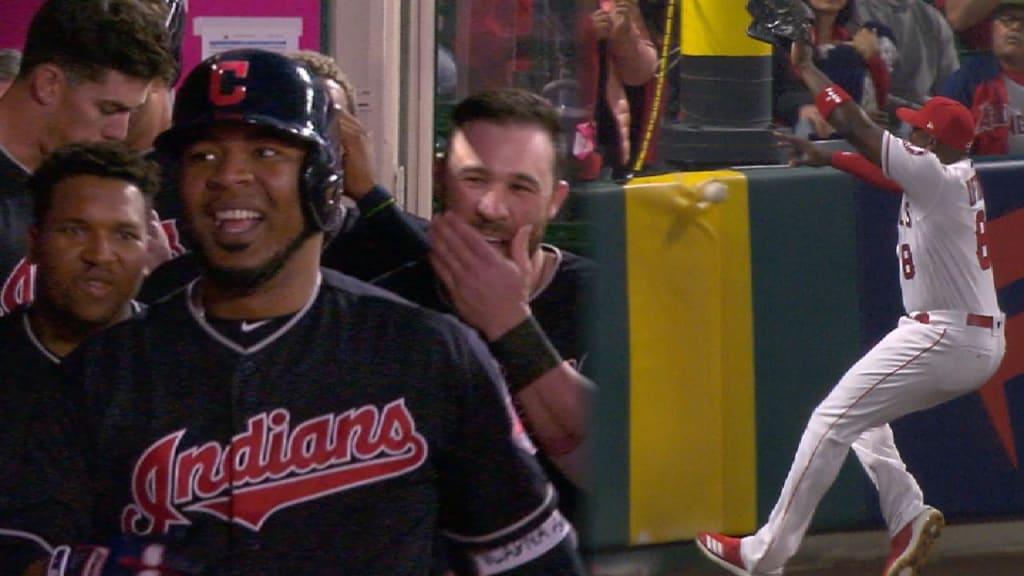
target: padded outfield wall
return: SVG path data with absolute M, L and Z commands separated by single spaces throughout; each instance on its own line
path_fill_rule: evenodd
M 588 230 L 585 250 L 599 262 L 599 283 L 590 303 L 590 359 L 601 390 L 595 416 L 595 497 L 588 532 L 590 549 L 688 541 L 702 528 L 745 534 L 765 520 L 782 484 L 805 423 L 815 405 L 855 360 L 894 326 L 902 311 L 895 248 L 899 196 L 876 190 L 832 169 L 767 168 L 725 172 L 672 174 L 636 180 L 623 187 L 607 184 L 577 190 L 576 200 Z M 1001 305 L 1007 316 L 1008 355 L 996 376 L 980 391 L 923 413 L 910 415 L 892 424 L 899 448 L 930 503 L 942 509 L 952 522 L 998 518 L 1019 518 L 1024 512 L 1024 473 L 1019 466 L 1019 445 L 1024 437 L 1024 191 L 1024 161 L 995 160 L 978 164 L 988 210 L 990 247 Z M 875 491 L 852 455 L 812 523 L 812 531 L 882 528 Z M 714 175 L 731 188 L 726 203 L 698 207 L 682 193 L 679 183 L 694 184 Z

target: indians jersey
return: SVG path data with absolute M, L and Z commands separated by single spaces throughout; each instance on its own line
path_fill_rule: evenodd
M 10 157 L 4 149 L 0 148 L 0 315 L 7 314 L 19 306 L 28 304 L 31 300 L 34 289 L 34 268 L 26 261 L 27 249 L 27 233 L 32 220 L 32 202 L 27 187 L 30 171 Z
M 985 201 L 972 161 L 966 158 L 946 166 L 934 155 L 886 132 L 883 139 L 882 166 L 885 175 L 901 185 L 904 192 L 899 218 L 899 239 L 897 247 L 904 306 L 907 312 L 950 310 L 997 316 L 999 312 L 987 241 Z
M 12 510 L 33 502 L 41 496 L 39 479 L 32 476 L 31 455 L 26 449 L 34 433 L 33 426 L 42 424 L 49 415 L 47 407 L 59 393 L 62 373 L 61 360 L 46 347 L 33 331 L 26 308 L 18 308 L 10 314 L 0 318 L 0 366 L 0 410 L 4 415 L 3 425 L 0 429 L 0 510 Z M 23 567 L 45 543 L 32 534 L 6 527 L 5 517 L 0 513 L 0 574 L 20 574 Z M 142 307 L 133 302 L 133 312 L 137 314 Z
M 12 510 L 37 499 L 39 482 L 31 477 L 28 455 L 25 449 L 31 437 L 33 424 L 40 406 L 45 405 L 49 396 L 58 390 L 61 375 L 60 360 L 46 349 L 33 334 L 24 308 L 0 318 L 0 363 L 4 367 L 0 372 L 0 409 L 4 416 L 3 425 L 0 429 L 0 510 Z M 22 570 L 35 556 L 40 545 L 45 546 L 31 533 L 11 528 L 0 513 L 0 574 L 20 574 Z
M 121 532 L 168 541 L 177 554 L 205 563 L 208 573 L 222 575 L 296 574 L 425 575 L 438 528 L 482 573 L 577 573 L 578 558 L 570 549 L 572 529 L 556 509 L 555 494 L 533 459 L 482 341 L 452 319 L 412 305 L 348 277 L 326 271 L 316 293 L 301 311 L 287 317 L 254 322 L 223 321 L 204 315 L 192 287 L 86 343 L 68 358 L 67 402 L 54 409 L 54 433 L 35 442 L 38 461 L 44 462 L 50 498 L 28 522 L 48 542 L 104 541 Z M 530 565 L 555 561 L 531 572 Z
M 532 313 L 552 344 L 562 357 L 584 373 L 586 356 L 581 305 L 584 293 L 593 275 L 592 261 L 549 245 L 541 245 L 541 249 L 554 254 L 558 261 L 556 270 L 549 283 L 536 293 L 530 301 Z M 425 307 L 448 313 L 454 313 L 443 288 L 427 261 L 418 261 L 379 278 L 374 283 Z M 542 453 L 538 457 L 558 490 L 563 512 L 576 523 L 580 522 L 583 511 L 582 494 Z

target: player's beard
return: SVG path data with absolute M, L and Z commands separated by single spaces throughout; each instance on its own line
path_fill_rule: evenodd
M 200 243 L 196 248 L 197 258 L 207 280 L 220 287 L 239 294 L 249 294 L 276 276 L 284 267 L 295 253 L 316 231 L 310 226 L 306 226 L 294 239 L 263 263 L 257 266 L 242 268 L 236 268 L 216 266 L 206 256 Z

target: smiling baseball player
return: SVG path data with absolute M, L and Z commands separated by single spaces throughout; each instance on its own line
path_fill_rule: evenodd
M 966 156 L 975 130 L 970 112 L 956 101 L 934 97 L 920 110 L 901 109 L 897 114 L 914 128 L 907 142 L 877 127 L 841 88 L 831 83 L 812 63 L 812 49 L 800 40 L 793 43 L 791 58 L 811 92 L 822 115 L 868 159 L 903 188 L 903 198 L 898 221 L 899 239 L 896 250 L 905 310 L 896 327 L 847 372 L 811 415 L 779 498 L 766 524 L 754 535 L 740 539 L 707 532 L 698 534 L 697 547 L 711 559 L 735 575 L 781 574 L 787 560 L 796 553 L 816 507 L 836 477 L 851 446 L 879 492 L 882 511 L 893 541 L 883 576 L 906 576 L 916 574 L 945 521 L 940 511 L 924 504 L 922 492 L 900 458 L 888 423 L 904 415 L 925 409 L 980 388 L 998 368 L 1005 350 L 1004 317 L 998 307 L 986 237 L 985 200 L 971 160 Z
M 28 450 L 40 485 L 19 503 L 0 498 L 0 528 L 16 529 L 54 545 L 48 576 L 93 576 L 102 563 L 105 574 L 150 576 L 292 574 L 427 575 L 438 535 L 449 542 L 461 572 L 527 576 L 583 574 L 571 526 L 558 511 L 556 494 L 531 455 L 534 450 L 517 422 L 503 382 L 479 337 L 449 317 L 420 308 L 384 291 L 319 267 L 324 234 L 337 223 L 340 175 L 336 144 L 327 137 L 331 119 L 326 88 L 308 69 L 279 53 L 238 49 L 209 58 L 188 74 L 176 98 L 173 127 L 157 140 L 157 148 L 176 177 L 203 270 L 201 277 L 136 319 L 118 325 L 79 347 L 66 363 L 69 377 L 64 397 L 47 402 Z M 24 560 L 47 561 L 43 546 Z M 64 547 L 83 542 L 102 545 Z

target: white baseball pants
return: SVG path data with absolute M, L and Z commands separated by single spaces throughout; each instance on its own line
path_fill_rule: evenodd
M 988 328 L 966 325 L 966 313 L 930 312 L 928 325 L 903 316 L 896 327 L 851 368 L 814 411 L 806 427 L 779 498 L 765 526 L 755 534 L 742 540 L 741 551 L 744 564 L 752 574 L 780 574 L 787 560 L 796 553 L 818 503 L 834 481 L 851 446 L 879 492 L 881 509 L 892 536 L 924 509 L 922 492 L 914 478 L 908 473 L 895 445 L 889 422 L 910 413 L 923 410 L 980 388 L 997 370 L 1005 350 L 1002 315 Z

